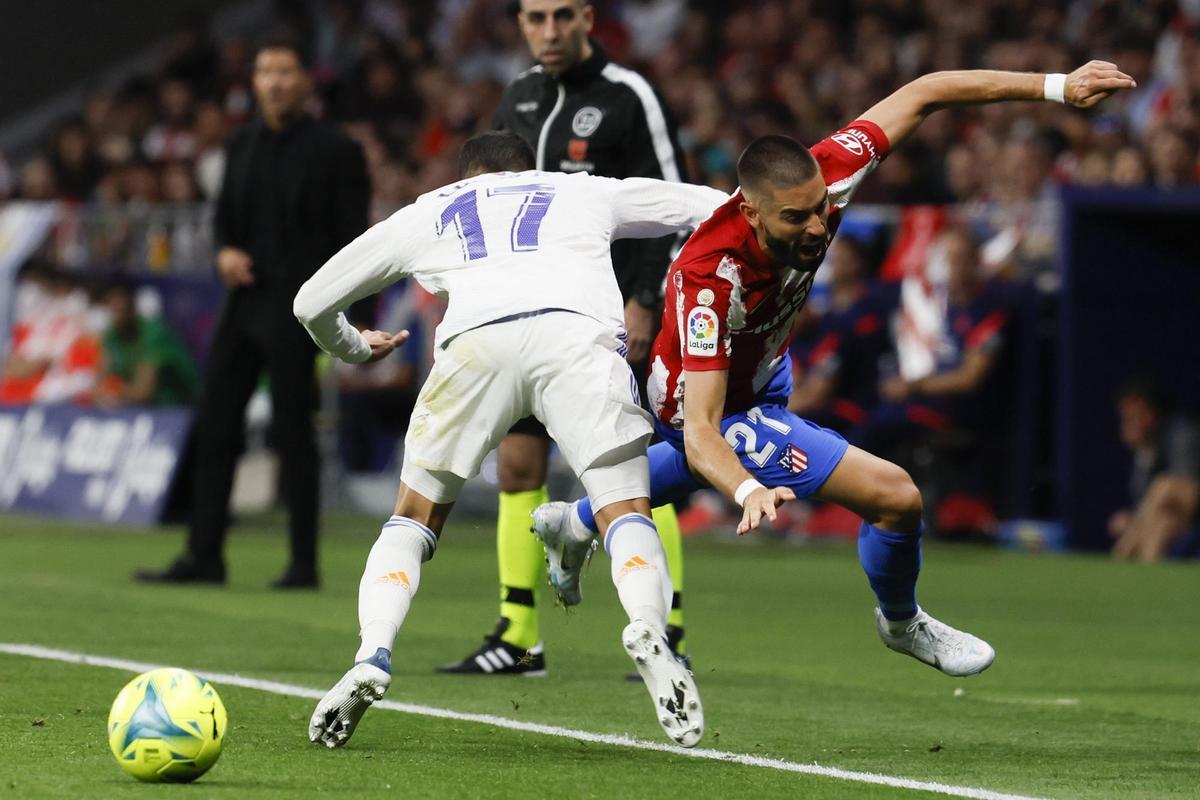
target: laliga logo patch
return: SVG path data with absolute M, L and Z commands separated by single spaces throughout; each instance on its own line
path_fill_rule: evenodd
M 849 133 L 839 133 L 832 136 L 832 140 L 854 155 L 860 157 L 863 153 L 863 146 L 861 142 L 858 138 Z
M 698 305 L 689 312 L 687 320 L 686 350 L 688 354 L 699 356 L 715 356 L 717 352 L 717 336 L 718 326 L 717 315 L 712 309 Z
M 710 318 L 712 314 L 707 314 L 699 313 L 703 310 L 698 308 L 694 309 L 689 319 L 689 333 L 691 337 L 699 340 L 703 340 L 715 334 L 715 322 Z
M 596 131 L 601 123 L 603 116 L 602 112 L 598 108 L 591 106 L 585 106 L 578 111 L 575 115 L 572 122 L 572 130 L 575 135 L 582 138 L 588 137 Z

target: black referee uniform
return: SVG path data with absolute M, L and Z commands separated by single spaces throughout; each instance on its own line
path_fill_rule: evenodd
M 653 86 L 640 74 L 610 61 L 601 47 L 592 40 L 592 56 L 559 76 L 551 76 L 539 65 L 523 73 L 506 88 L 497 113 L 496 127 L 518 133 L 535 151 L 538 170 L 587 173 L 613 178 L 645 177 L 676 181 L 687 180 L 674 123 Z M 612 247 L 614 270 L 623 297 L 658 312 L 664 278 L 676 236 L 647 240 L 618 240 Z

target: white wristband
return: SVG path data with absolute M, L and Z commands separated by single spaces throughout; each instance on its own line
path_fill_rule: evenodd
M 739 506 L 743 506 L 746 499 L 750 493 L 758 489 L 766 488 L 755 479 L 751 478 L 742 482 L 735 491 L 734 496 L 734 500 Z
M 1061 103 L 1066 103 L 1064 92 L 1067 75 L 1060 73 L 1052 73 L 1046 75 L 1044 83 L 1044 99 L 1050 101 Z

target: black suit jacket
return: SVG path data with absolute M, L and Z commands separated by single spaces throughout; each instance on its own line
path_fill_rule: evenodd
M 295 322 L 291 312 L 292 301 L 300 286 L 334 253 L 365 230 L 368 220 L 369 184 L 361 148 L 334 127 L 306 116 L 288 128 L 279 152 L 284 168 L 277 171 L 277 185 L 270 190 L 280 192 L 284 210 L 271 257 L 255 251 L 251 225 L 253 159 L 270 131 L 259 117 L 238 129 L 227 144 L 225 174 L 215 211 L 214 236 L 216 247 L 232 246 L 248 251 L 254 260 L 255 285 L 231 290 L 228 304 L 235 309 L 241 306 Z

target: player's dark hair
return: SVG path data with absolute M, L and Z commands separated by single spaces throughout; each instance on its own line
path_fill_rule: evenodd
M 819 166 L 815 158 L 806 147 L 790 137 L 779 135 L 769 135 L 755 139 L 742 153 L 737 164 L 737 172 L 740 185 L 744 188 L 756 189 L 768 184 L 781 188 L 789 188 L 806 183 L 819 173 Z
M 267 50 L 288 50 L 294 54 L 303 69 L 310 70 L 313 65 L 312 53 L 299 35 L 290 29 L 286 28 L 279 28 L 264 34 L 256 43 L 253 59 L 257 60 L 258 55 Z
M 516 18 L 519 14 L 522 8 L 522 4 L 521 0 L 509 0 L 506 4 L 505 9 L 509 16 Z M 572 0 L 573 4 L 581 8 L 588 5 L 597 5 L 590 0 Z
M 519 172 L 533 169 L 536 163 L 533 151 L 526 141 L 516 134 L 509 131 L 489 131 L 470 138 L 462 145 L 459 156 L 459 171 L 463 177 L 492 172 Z

